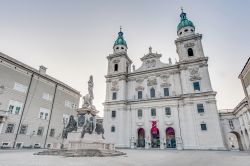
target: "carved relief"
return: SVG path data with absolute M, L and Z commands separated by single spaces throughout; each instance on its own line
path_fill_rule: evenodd
M 168 74 L 162 74 L 164 75 L 160 75 L 160 79 L 161 78 L 163 82 L 167 82 L 170 75 Z
M 150 86 L 157 85 L 157 79 L 154 77 L 149 77 L 147 81 L 147 85 Z
M 137 78 L 136 81 L 136 86 L 135 90 L 137 91 L 144 90 L 144 86 L 143 88 L 142 84 L 144 80 L 143 78 Z
M 143 86 L 139 86 L 134 89 L 137 91 L 143 91 L 144 89 L 144 87 Z
M 163 83 L 159 86 L 164 87 L 170 87 L 172 85 L 168 83 Z
M 155 67 L 156 66 L 156 62 L 153 58 L 153 60 L 151 60 L 151 67 Z
M 200 80 L 201 79 L 199 71 L 199 68 L 197 67 L 193 67 L 195 68 L 191 68 L 189 69 L 190 75 L 190 80 L 192 81 L 196 80 Z
M 185 44 L 184 45 L 185 49 L 186 48 L 192 47 L 196 44 L 192 43 L 187 43 Z
M 118 91 L 119 89 L 118 81 L 113 81 L 111 85 L 111 91 Z
M 115 59 L 114 61 L 113 59 L 113 63 L 119 63 L 121 61 L 119 59 Z
M 161 78 L 163 83 L 159 86 L 163 87 L 168 87 L 172 85 L 169 83 L 168 84 L 168 79 L 170 75 L 167 73 L 168 74 L 161 75 L 160 78 Z
M 154 59 L 150 60 L 152 61 L 148 60 L 146 62 L 146 67 L 149 68 L 157 66 L 156 65 L 156 60 Z

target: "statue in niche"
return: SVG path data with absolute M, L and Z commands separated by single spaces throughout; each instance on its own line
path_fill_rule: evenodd
M 62 138 L 64 139 L 67 138 L 69 132 L 76 131 L 77 131 L 77 124 L 76 120 L 75 120 L 73 115 L 71 115 L 69 119 L 69 121 L 67 125 L 64 129 L 62 134 Z
M 112 84 L 111 90 L 114 91 L 118 91 L 119 90 L 118 85 L 118 81 L 113 81 Z

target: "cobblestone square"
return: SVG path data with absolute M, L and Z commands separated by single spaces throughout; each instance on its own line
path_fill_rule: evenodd
M 123 149 L 119 151 L 127 153 L 128 154 L 124 156 L 112 157 L 90 157 L 74 158 L 70 157 L 68 158 L 57 156 L 41 156 L 33 155 L 34 152 L 38 152 L 33 150 L 29 151 L 4 150 L 0 151 L 0 166 L 185 166 L 237 166 L 250 166 L 250 152 L 228 151 L 191 151 L 183 150 L 185 151 L 169 150 L 137 150 Z

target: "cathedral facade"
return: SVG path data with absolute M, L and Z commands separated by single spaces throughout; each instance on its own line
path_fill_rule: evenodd
M 172 63 L 170 58 L 168 63 L 161 62 L 162 55 L 154 52 L 150 46 L 148 53 L 141 58 L 142 64 L 138 69 L 135 69 L 127 53 L 127 44 L 123 36 L 123 31 L 118 32 L 118 37 L 113 46 L 113 54 L 108 55 L 108 72 L 106 76 L 106 99 L 104 103 L 104 118 L 105 138 L 107 142 L 115 143 L 116 147 L 131 148 L 159 148 L 163 149 L 167 148 L 186 149 L 224 149 L 224 145 L 219 121 L 219 117 L 215 98 L 216 94 L 211 85 L 208 69 L 208 58 L 204 54 L 202 46 L 202 35 L 195 32 L 195 26 L 186 16 L 182 10 L 180 22 L 177 28 L 177 33 L 178 37 L 175 42 L 179 59 L 177 63 Z

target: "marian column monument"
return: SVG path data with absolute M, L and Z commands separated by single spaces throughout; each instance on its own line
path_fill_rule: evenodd
M 112 144 L 108 144 L 104 143 L 104 131 L 102 123 L 96 120 L 96 116 L 99 111 L 97 110 L 93 104 L 94 95 L 93 92 L 94 83 L 93 80 L 93 76 L 91 75 L 89 80 L 88 83 L 88 94 L 86 94 L 83 98 L 83 102 L 82 107 L 76 110 L 77 112 L 77 118 L 72 115 L 70 117 L 69 122 L 65 128 L 62 136 L 65 141 L 64 142 L 64 147 L 68 149 L 110 149 L 110 150 L 114 149 L 114 145 Z
M 109 156 L 115 156 L 122 155 L 126 154 L 115 150 L 114 144 L 110 143 L 104 143 L 104 129 L 101 121 L 98 121 L 96 117 L 98 112 L 93 104 L 94 95 L 93 92 L 94 83 L 93 82 L 93 76 L 90 76 L 88 83 L 88 93 L 83 98 L 83 103 L 81 108 L 76 109 L 77 113 L 77 118 L 72 115 L 70 116 L 69 121 L 67 125 L 64 129 L 62 135 L 63 141 L 59 150 L 58 148 L 45 150 L 34 154 L 39 155 L 59 155 L 67 157 L 75 157 L 98 156 L 102 157 Z M 57 147 L 59 146 L 54 146 Z

